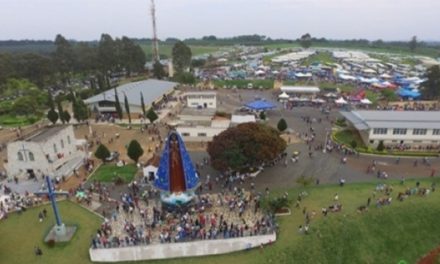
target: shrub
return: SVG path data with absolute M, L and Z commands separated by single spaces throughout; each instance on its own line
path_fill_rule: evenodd
M 351 147 L 354 149 L 356 149 L 357 145 L 357 142 L 354 140 L 353 139 L 350 143 Z
M 106 159 L 107 158 L 110 156 L 110 153 L 108 149 L 105 145 L 101 144 L 100 144 L 97 149 L 95 153 L 95 157 L 102 160 L 104 163 Z
M 285 131 L 287 128 L 287 124 L 285 120 L 286 119 L 281 118 L 278 123 L 277 126 L 278 130 L 281 132 Z
M 377 151 L 381 151 L 380 152 L 384 151 L 385 148 L 384 143 L 383 141 L 380 141 L 377 147 Z

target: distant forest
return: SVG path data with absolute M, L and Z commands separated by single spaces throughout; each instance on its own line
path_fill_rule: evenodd
M 193 46 L 219 46 L 242 45 L 265 45 L 287 43 L 298 44 L 301 39 L 274 39 L 261 35 L 244 35 L 226 38 L 219 38 L 213 35 L 200 38 L 190 38 L 182 40 L 188 45 Z M 390 50 L 395 49 L 398 51 L 408 49 L 408 42 L 402 41 L 386 41 L 380 40 L 370 41 L 366 39 L 336 40 L 311 37 L 313 46 L 320 47 L 335 47 L 358 48 L 375 48 L 385 50 Z M 0 41 L 0 52 L 20 53 L 24 52 L 28 52 L 44 54 L 49 54 L 55 51 L 55 46 L 54 41 L 50 40 L 8 40 L 4 41 Z M 421 41 L 416 44 L 419 51 L 415 53 L 434 57 L 440 57 L 440 42 L 425 42 Z M 160 41 L 160 45 L 172 45 L 180 39 L 176 38 L 168 38 Z M 131 39 L 134 43 L 142 45 L 150 45 L 151 39 L 143 38 L 145 39 Z M 68 40 L 72 44 L 85 42 L 92 46 L 98 44 L 98 41 L 84 41 Z

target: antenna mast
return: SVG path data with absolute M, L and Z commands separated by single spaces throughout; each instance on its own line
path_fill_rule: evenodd
M 159 51 L 159 45 L 157 35 L 156 22 L 155 9 L 155 5 L 154 0 L 151 0 L 151 11 L 153 30 L 152 49 L 152 55 L 153 63 L 154 63 L 160 60 Z

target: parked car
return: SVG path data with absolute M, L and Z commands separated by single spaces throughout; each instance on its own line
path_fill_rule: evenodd
M 114 152 L 111 152 L 109 157 L 106 158 L 106 161 L 109 162 L 118 160 L 118 159 L 120 155 L 117 151 L 112 151 Z

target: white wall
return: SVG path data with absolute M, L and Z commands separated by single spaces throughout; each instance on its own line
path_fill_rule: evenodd
M 177 132 L 179 132 L 182 137 L 183 137 L 184 141 L 211 141 L 213 137 L 219 134 L 228 128 L 222 127 L 211 127 L 201 126 L 197 126 L 195 127 L 177 127 Z
M 72 126 L 67 126 L 67 127 L 43 141 L 39 142 L 27 141 L 16 141 L 8 144 L 7 149 L 8 162 L 5 166 L 8 174 L 10 177 L 22 175 L 29 169 L 32 169 L 37 175 L 44 174 L 53 174 L 57 167 L 59 167 L 73 157 L 77 157 L 78 152 L 76 145 L 76 140 Z M 18 153 L 20 151 L 24 157 L 23 161 L 18 161 Z M 34 157 L 34 161 L 31 160 L 29 156 L 29 152 L 32 152 Z M 56 144 L 57 152 L 53 149 Z M 49 158 L 52 162 L 48 162 L 47 155 Z M 63 157 L 57 157 L 59 153 Z M 71 139 L 69 144 L 68 136 Z M 61 141 L 63 141 L 63 148 Z M 24 146 L 25 151 L 22 150 Z
M 258 247 L 262 244 L 272 243 L 276 241 L 276 233 L 268 235 L 243 237 L 239 238 L 212 240 L 207 240 L 191 242 L 174 243 L 166 244 L 157 244 L 142 246 L 117 248 L 103 249 L 90 249 L 89 252 L 91 261 L 96 262 L 111 262 L 132 261 L 175 258 L 211 255 L 229 253 L 248 249 Z
M 404 144 L 417 145 L 438 145 L 440 142 L 440 135 L 432 135 L 432 129 L 428 129 L 426 135 L 413 135 L 413 129 L 407 129 L 407 133 L 404 135 L 393 135 L 393 128 L 388 128 L 387 134 L 373 134 L 373 129 L 370 130 L 369 135 L 369 140 L 374 140 L 375 142 L 371 145 L 375 145 L 379 144 L 379 141 L 383 140 L 385 144 L 399 144 L 403 139 Z
M 216 94 L 212 93 L 204 93 L 200 92 L 202 93 L 190 93 L 186 95 L 187 103 L 187 107 L 195 108 L 199 107 L 203 108 L 207 108 L 216 109 Z

